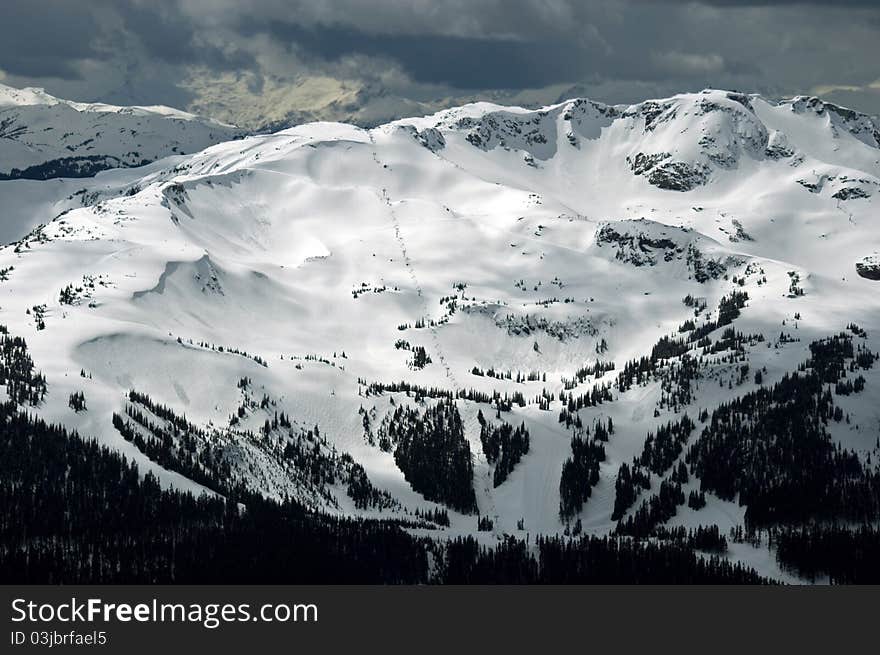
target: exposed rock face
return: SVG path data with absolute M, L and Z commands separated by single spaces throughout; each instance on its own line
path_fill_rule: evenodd
M 869 198 L 870 196 L 867 192 L 860 188 L 856 187 L 844 187 L 831 196 L 831 197 L 839 200 L 862 199 Z
M 765 156 L 771 159 L 784 159 L 796 155 L 795 150 L 791 147 L 785 134 L 775 130 L 769 134 L 767 145 L 764 152 Z
M 637 267 L 650 266 L 681 261 L 685 263 L 692 278 L 701 283 L 721 278 L 732 268 L 743 264 L 744 260 L 721 250 L 716 243 L 685 228 L 673 227 L 641 219 L 634 221 L 621 221 L 601 226 L 594 237 L 597 248 L 612 247 L 616 260 Z
M 468 117 L 460 119 L 456 125 L 458 129 L 466 131 L 466 139 L 471 145 L 484 150 L 491 150 L 497 147 L 523 150 L 542 160 L 550 159 L 556 151 L 556 143 L 555 116 L 545 111 L 540 111 L 530 115 L 520 115 L 507 112 L 495 112 L 486 114 L 478 119 Z
M 657 153 L 653 154 L 637 153 L 635 157 L 627 159 L 629 166 L 635 175 L 645 175 L 649 183 L 661 189 L 675 191 L 689 191 L 703 184 L 708 180 L 710 172 L 708 167 L 702 164 L 692 164 L 680 161 L 665 161 L 672 156 L 668 153 Z
M 796 179 L 797 183 L 814 194 L 828 193 L 831 199 L 842 201 L 864 199 L 870 198 L 873 194 L 872 192 L 880 187 L 880 181 L 874 177 L 856 177 L 844 174 L 838 175 L 823 174 L 814 176 L 812 180 L 808 179 Z
M 630 229 L 619 229 L 615 224 L 606 224 L 599 229 L 596 236 L 596 244 L 600 247 L 607 244 L 616 249 L 616 259 L 637 266 L 653 266 L 660 260 L 668 262 L 679 256 L 684 252 L 684 248 L 671 239 L 660 236 L 654 236 L 638 229 L 634 226 Z
M 417 140 L 425 147 L 434 152 L 444 149 L 446 145 L 445 139 L 440 131 L 435 128 L 426 128 L 416 134 Z
M 669 162 L 654 168 L 648 175 L 648 180 L 652 185 L 661 189 L 682 192 L 691 190 L 706 183 L 709 177 L 709 169 L 704 165 L 681 162 Z
M 880 281 L 880 255 L 870 255 L 865 257 L 860 261 L 855 264 L 856 272 L 862 277 L 866 279 Z

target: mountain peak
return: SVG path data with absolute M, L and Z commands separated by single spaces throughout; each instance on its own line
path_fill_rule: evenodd
M 57 104 L 62 101 L 46 92 L 45 89 L 37 87 L 16 88 L 0 83 L 0 107 L 39 105 L 50 105 Z

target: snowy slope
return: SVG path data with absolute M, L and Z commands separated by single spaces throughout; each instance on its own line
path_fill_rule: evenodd
M 225 454 L 228 475 L 276 497 L 290 494 L 331 511 L 371 515 L 442 508 L 414 487 L 379 438 L 400 405 L 423 409 L 439 401 L 368 386 L 406 383 L 453 393 L 522 394 L 525 404 L 500 411 L 477 395 L 456 401 L 472 456 L 474 492 L 479 513 L 494 521 L 486 540 L 505 534 L 561 533 L 579 521 L 584 531 L 603 534 L 614 529 L 615 480 L 620 466 L 641 454 L 648 433 L 688 412 L 690 418 L 760 386 L 731 357 L 708 360 L 690 399 L 672 404 L 659 378 L 621 390 L 615 380 L 627 361 L 649 355 L 662 336 L 677 337 L 684 321 L 718 319 L 719 300 L 737 290 L 749 296 L 733 326 L 744 334 L 763 335 L 743 346 L 743 359 L 771 385 L 810 356 L 809 343 L 858 325 L 867 333 L 858 343 L 880 351 L 880 295 L 878 289 L 880 158 L 876 128 L 867 118 L 810 98 L 775 104 L 756 96 L 707 91 L 623 107 L 576 99 L 536 111 L 479 103 L 365 130 L 344 124 L 318 123 L 220 144 L 137 171 L 105 173 L 55 204 L 45 224 L 0 252 L 0 269 L 12 267 L 0 285 L 0 322 L 26 339 L 34 360 L 47 377 L 49 393 L 35 411 L 122 450 L 172 484 L 200 487 L 153 461 L 115 428 L 111 418 L 132 404 L 125 394 L 134 389 L 187 418 L 195 440 Z M 560 422 L 560 393 L 582 395 L 607 383 L 613 399 L 576 411 L 584 427 L 612 419 L 615 428 L 590 496 L 573 517 L 560 519 L 560 476 L 576 429 Z M 853 420 L 831 426 L 832 438 L 866 458 L 874 452 L 880 411 L 880 377 L 877 367 L 864 371 L 865 391 L 839 400 Z M 526 424 L 531 447 L 500 485 L 481 441 L 478 410 L 493 424 Z M 668 525 L 716 524 L 723 532 L 742 524 L 745 508 L 709 494 L 705 508 L 680 507 Z M 308 481 L 279 452 L 311 431 L 316 461 L 337 471 L 331 482 Z M 383 501 L 357 508 L 346 488 L 354 461 L 361 466 Z M 766 550 L 737 543 L 730 555 L 781 577 Z M 449 508 L 450 535 L 477 532 L 476 516 Z M 40 112 L 89 113 L 31 92 Z M 67 398 L 82 390 L 88 411 L 72 412 Z M 139 110 L 113 119 L 172 120 Z M 615 363 L 615 370 L 576 375 L 599 361 Z M 421 368 L 413 363 L 417 345 L 432 361 Z M 278 411 L 291 418 L 290 428 L 272 423 Z M 179 120 L 193 131 L 209 129 L 188 117 Z M 19 96 L 14 111 L 23 111 L 32 100 Z M 654 475 L 646 498 L 666 476 Z M 684 492 L 700 488 L 693 477 Z

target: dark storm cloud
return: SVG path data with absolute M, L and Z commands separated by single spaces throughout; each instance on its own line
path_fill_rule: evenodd
M 254 65 L 253 57 L 241 51 L 225 52 L 212 44 L 206 43 L 199 38 L 199 24 L 183 13 L 172 3 L 153 2 L 149 4 L 133 2 L 122 2 L 115 5 L 126 31 L 137 36 L 139 42 L 149 55 L 165 62 L 179 64 L 200 64 L 219 69 L 245 67 Z
M 434 26 L 427 21 L 416 30 L 392 20 L 385 22 L 375 19 L 383 13 L 374 11 L 370 19 L 361 21 L 350 13 L 323 15 L 334 22 L 313 22 L 306 26 L 283 18 L 268 20 L 257 15 L 247 15 L 234 28 L 241 34 L 249 36 L 264 34 L 312 61 L 336 61 L 349 54 L 393 60 L 416 82 L 449 86 L 459 89 L 526 89 L 599 77 L 632 80 L 658 80 L 669 76 L 673 65 L 668 57 L 654 57 L 652 50 L 658 45 L 659 27 L 668 12 L 658 7 L 642 9 L 642 20 L 619 24 L 614 21 L 603 27 L 605 39 L 595 25 L 588 4 L 557 3 L 568 10 L 546 16 L 532 15 L 541 3 L 507 1 L 505 11 L 485 3 L 481 12 L 476 4 L 464 10 L 468 20 L 461 20 L 458 34 L 449 34 L 453 21 L 440 19 Z M 744 74 L 758 70 L 754 64 L 737 60 L 726 61 L 715 57 L 712 73 Z M 478 26 L 481 36 L 472 36 L 474 26 Z M 682 71 L 685 75 L 692 73 L 685 65 Z M 389 8 L 386 15 L 390 18 L 394 12 Z
M 115 2 L 111 0 L 91 0 L 87 3 L 73 2 L 65 0 L 30 0 L 25 2 L 4 3 L 0 23 L 0 68 L 8 74 L 36 78 L 43 77 L 79 80 L 83 76 L 76 64 L 89 60 L 107 60 L 129 56 L 139 47 L 148 58 L 176 64 L 198 63 L 220 68 L 253 65 L 253 59 L 243 53 L 227 54 L 216 47 L 197 42 L 197 24 L 176 10 L 174 3 Z
M 494 40 L 436 35 L 411 36 L 407 35 L 396 36 L 368 35 L 349 30 L 322 28 L 302 32 L 296 43 L 308 52 L 330 59 L 337 59 L 347 54 L 387 57 L 396 60 L 416 82 L 445 84 L 464 89 L 473 89 L 499 87 L 521 88 L 549 84 L 571 80 L 577 73 L 578 66 L 560 66 L 547 70 L 546 57 L 569 63 L 580 51 L 567 43 Z
M 877 8 L 880 3 L 878 0 L 833 0 L 833 3 L 828 0 L 660 0 L 664 2 L 687 3 L 695 3 L 728 7 L 744 6 L 742 7 L 767 6 L 808 5 L 839 6 L 849 6 L 871 8 Z M 640 0 L 644 2 L 655 2 L 658 0 Z
M 296 80 L 297 76 L 318 75 L 395 86 L 387 91 L 398 94 L 489 95 L 495 92 L 573 85 L 607 94 L 602 101 L 628 101 L 644 93 L 668 93 L 716 85 L 772 93 L 803 93 L 815 88 L 836 89 L 874 112 L 880 107 L 875 83 L 880 75 L 875 63 L 880 55 L 880 1 L 848 0 L 832 3 L 807 0 L 255 0 L 91 0 L 85 3 L 48 0 L 6 3 L 0 27 L 0 69 L 14 83 L 42 84 L 85 99 L 111 99 L 133 102 L 184 102 L 194 74 L 205 79 L 225 71 L 247 76 L 250 92 L 259 93 L 265 78 Z
M 0 21 L 0 67 L 8 73 L 28 77 L 50 76 L 71 79 L 79 78 L 79 73 L 74 64 L 76 60 L 90 57 L 96 54 L 90 40 L 97 30 L 97 25 L 88 12 L 81 11 L 71 3 L 56 0 L 44 2 L 16 2 L 4 4 Z
M 504 88 L 525 88 L 569 81 L 589 71 L 589 60 L 583 58 L 584 50 L 575 44 L 559 41 L 525 41 L 517 39 L 492 39 L 434 34 L 413 35 L 405 34 L 371 34 L 340 26 L 318 26 L 306 28 L 297 25 L 277 23 L 265 30 L 274 37 L 294 46 L 307 58 L 335 61 L 349 55 L 387 58 L 396 61 L 416 82 L 448 85 L 463 89 Z M 250 34 L 263 32 L 259 26 L 244 25 L 244 32 Z M 547 68 L 547 60 L 558 61 L 559 65 Z

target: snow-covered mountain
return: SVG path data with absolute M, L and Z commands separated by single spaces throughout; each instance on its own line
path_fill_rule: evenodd
M 677 526 L 718 526 L 722 536 L 741 525 L 774 526 L 817 519 L 876 520 L 880 378 L 873 353 L 880 350 L 880 132 L 868 117 L 809 97 L 774 104 L 758 96 L 711 90 L 621 107 L 576 99 L 534 111 L 480 102 L 367 130 L 339 123 L 315 123 L 225 143 L 133 171 L 106 172 L 53 204 L 46 222 L 0 252 L 0 323 L 24 338 L 48 393 L 18 396 L 29 410 L 100 440 L 177 487 L 222 491 L 234 483 L 336 513 L 424 520 L 445 535 L 477 534 L 488 542 L 507 534 L 660 534 Z M 779 579 L 789 579 L 760 538 L 731 541 L 726 556 Z M 143 121 L 172 121 L 209 140 L 224 129 L 143 109 Z M 85 110 L 43 102 L 38 110 L 80 121 Z M 140 112 L 97 113 L 94 120 L 136 120 Z M 77 140 L 72 157 L 90 152 Z M 117 157 L 136 147 L 118 144 Z
M 17 89 L 0 84 L 0 180 L 21 179 L 42 180 L 61 177 L 87 177 L 109 168 L 140 166 L 170 155 L 192 153 L 216 143 L 229 140 L 241 133 L 234 127 L 164 106 L 138 107 L 121 107 L 98 103 L 80 103 L 59 99 L 38 88 Z

